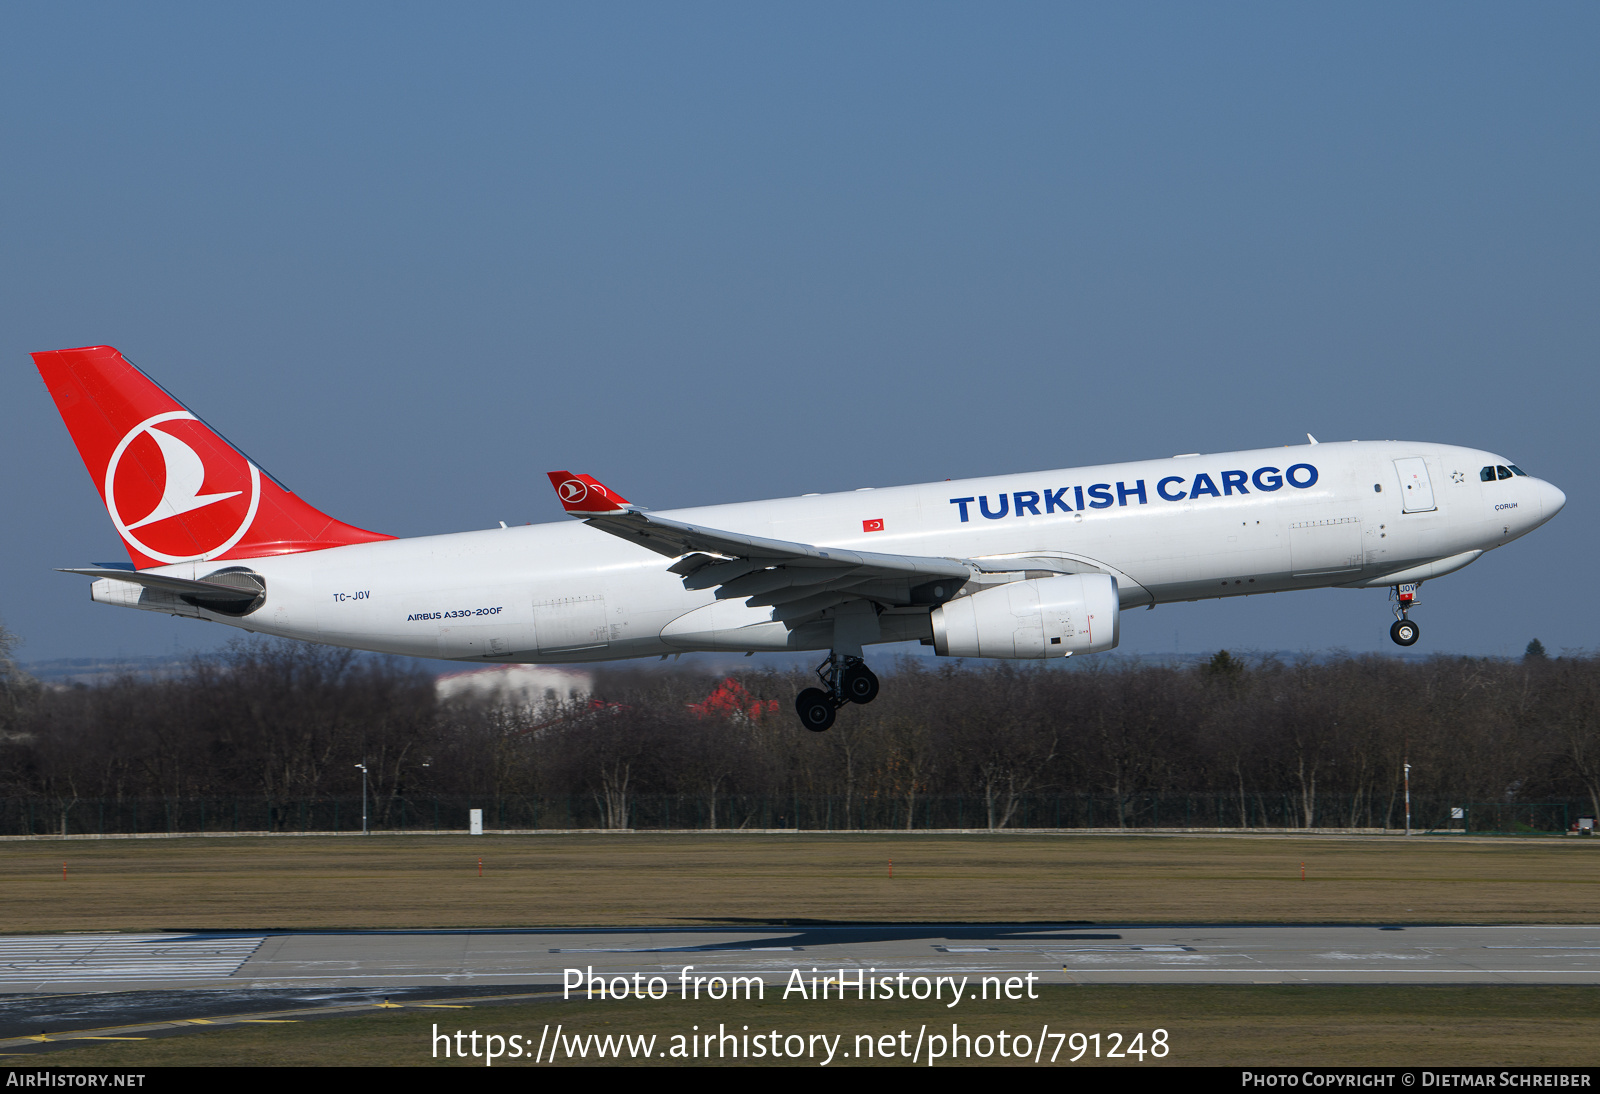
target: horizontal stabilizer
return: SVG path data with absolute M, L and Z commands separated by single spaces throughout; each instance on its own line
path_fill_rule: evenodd
M 59 572 L 77 574 L 99 579 L 117 580 L 159 590 L 204 603 L 232 604 L 260 596 L 265 590 L 264 582 L 258 575 L 238 572 L 220 575 L 239 583 L 229 584 L 218 581 L 193 580 L 153 573 L 110 568 L 59 568 Z

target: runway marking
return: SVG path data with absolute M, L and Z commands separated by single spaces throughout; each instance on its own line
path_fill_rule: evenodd
M 1439 956 L 1431 953 L 1421 953 L 1412 955 L 1384 952 L 1358 953 L 1334 951 L 1314 955 L 1321 958 L 1329 960 L 1419 960 Z
M 192 1029 L 192 1025 L 225 1026 L 249 1022 L 264 1023 L 298 1023 L 304 1019 L 256 1018 L 244 1014 L 206 1019 L 180 1019 L 158 1020 L 63 1033 L 53 1036 L 43 1034 L 0 1039 L 0 1047 L 27 1047 L 29 1042 L 61 1045 L 84 1040 L 144 1040 L 127 1034 L 146 1032 L 182 1031 L 199 1032 Z M 559 996 L 560 992 L 552 991 L 519 992 L 498 996 L 478 996 L 474 1004 L 455 1005 L 439 1003 L 421 1005 L 452 1009 L 470 1009 L 483 1003 L 506 1003 Z M 380 1004 L 361 1002 L 336 1005 L 292 1012 L 302 1014 L 311 1019 L 353 1014 L 379 1008 Z M 0 1056 L 35 1056 L 39 1053 L 8 1053 L 0 1052 Z M 257 1012 L 257 1014 L 281 1014 L 285 1011 Z M 114 1030 L 123 1036 L 109 1036 Z
M 1069 947 L 1045 945 L 1030 946 L 989 946 L 969 947 L 934 945 L 936 951 L 946 953 L 1040 953 L 1044 954 L 1077 953 L 1124 953 L 1131 952 L 1178 953 L 1194 952 L 1194 947 L 1176 944 L 1154 944 L 1111 947 Z
M 753 947 L 736 945 L 726 946 L 708 946 L 624 948 L 550 948 L 549 953 L 676 953 L 681 952 L 690 953 L 703 952 L 707 953 L 722 952 L 801 952 L 805 947 L 791 946 Z
M 157 980 L 209 979 L 233 975 L 263 942 L 265 935 L 187 938 L 164 935 L 34 936 L 0 938 L 0 985 L 103 981 L 123 982 Z

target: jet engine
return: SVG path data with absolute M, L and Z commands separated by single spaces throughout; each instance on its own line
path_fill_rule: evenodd
M 1105 651 L 1114 648 L 1119 642 L 1119 601 L 1116 581 L 1106 574 L 1080 574 L 1014 581 L 945 603 L 931 613 L 934 649 L 939 656 L 1036 659 Z

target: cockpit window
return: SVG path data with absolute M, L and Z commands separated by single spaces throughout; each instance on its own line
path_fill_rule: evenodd
M 1513 472 L 1514 475 L 1527 477 L 1525 472 L 1515 465 L 1509 465 L 1509 469 Z
M 1512 473 L 1508 467 L 1504 466 L 1497 466 L 1496 471 L 1500 480 L 1509 479 L 1512 477 Z
M 1485 466 L 1480 471 L 1480 480 L 1486 482 L 1492 482 L 1496 480 L 1495 468 L 1492 466 Z

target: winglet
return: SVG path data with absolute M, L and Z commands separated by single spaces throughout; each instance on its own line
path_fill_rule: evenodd
M 626 499 L 610 490 L 591 476 L 563 471 L 548 472 L 549 478 L 566 512 L 576 516 L 588 516 L 619 512 L 629 505 Z

